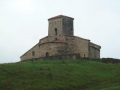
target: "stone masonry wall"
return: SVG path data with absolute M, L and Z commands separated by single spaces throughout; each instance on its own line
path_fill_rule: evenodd
M 66 54 L 64 53 L 65 51 L 65 43 L 48 43 L 50 42 L 42 44 L 37 44 L 23 55 L 19 58 L 21 58 L 21 61 L 25 60 L 38 58 L 43 57 L 47 56 L 46 55 L 47 52 L 49 55 L 49 56 L 58 55 Z M 34 55 L 31 54 L 34 52 Z
M 66 34 L 70 35 L 74 35 L 74 30 L 73 23 L 73 19 L 71 18 L 63 17 L 62 21 L 63 19 L 62 25 L 63 23 L 62 27 L 63 25 L 63 33 Z
M 54 42 L 56 43 L 50 42 L 46 42 L 47 37 L 46 36 L 43 40 L 44 43 L 41 43 L 37 44 L 27 52 L 23 55 L 21 56 L 21 60 L 26 60 L 36 58 L 45 57 L 47 52 L 49 55 L 50 56 L 58 55 L 71 54 L 80 54 L 80 57 L 83 58 L 100 58 L 100 49 L 99 49 L 100 47 L 94 44 L 94 46 L 90 45 L 90 41 L 89 40 L 78 37 L 72 36 L 63 36 L 65 39 L 65 43 L 63 42 Z M 31 54 L 34 52 L 34 55 Z
M 49 41 L 48 36 L 45 37 L 39 40 L 39 42 L 40 44 L 45 43 Z
M 94 58 L 95 59 L 100 58 L 100 51 L 97 49 L 93 47 L 90 47 L 90 58 Z
M 88 46 L 89 40 L 83 39 L 78 37 L 72 36 L 66 36 L 66 41 L 67 45 L 68 49 L 67 47 L 68 54 L 70 54 L 74 53 L 72 54 L 79 53 L 81 57 L 85 57 L 88 58 L 89 56 Z
M 56 18 L 58 19 L 53 19 L 49 20 L 48 24 L 49 22 L 48 26 L 49 24 L 48 31 L 48 35 L 51 40 L 55 40 L 56 38 L 62 40 L 63 36 L 62 38 L 63 34 L 62 29 L 62 18 Z M 57 36 L 55 33 L 55 27 L 57 30 Z
M 100 58 L 100 49 L 101 47 L 97 45 L 90 42 L 90 51 L 89 49 L 90 54 L 90 58 L 94 58 L 95 59 Z
M 40 47 L 40 57 L 45 57 L 47 52 L 49 53 L 49 56 L 58 55 L 62 54 L 63 51 L 64 53 L 65 43 L 44 43 L 46 44 L 41 44 Z
M 95 49 L 95 57 L 93 58 L 97 59 L 100 58 L 100 51 L 101 50 Z
M 95 54 L 94 56 L 95 52 L 94 50 L 96 50 L 92 47 L 90 47 L 90 58 L 94 58 Z

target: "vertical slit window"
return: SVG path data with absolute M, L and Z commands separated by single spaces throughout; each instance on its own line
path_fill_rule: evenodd
M 55 28 L 55 34 L 57 37 L 58 31 L 57 33 L 57 28 Z
M 35 56 L 35 51 L 33 51 L 32 54 L 32 56 Z
M 85 53 L 84 56 L 85 58 Z

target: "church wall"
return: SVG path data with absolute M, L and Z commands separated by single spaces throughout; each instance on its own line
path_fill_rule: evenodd
M 69 50 L 67 50 L 69 54 L 71 54 L 74 53 L 72 54 L 80 53 L 81 58 L 82 57 L 84 57 L 88 58 L 89 57 L 88 46 L 89 40 L 84 39 L 77 37 L 71 36 L 67 36 L 66 39 L 67 43 L 68 47 L 67 45 L 68 49 Z
M 94 47 L 90 47 L 90 58 L 92 58 L 96 59 L 100 58 L 100 50 Z
M 60 55 L 64 52 L 65 48 L 64 50 L 65 46 L 65 43 L 44 43 L 46 44 L 41 44 L 40 47 L 40 57 L 45 57 L 47 52 L 49 53 L 49 56 L 56 55 Z
M 90 47 L 90 52 L 89 50 L 90 54 L 90 58 L 94 58 L 95 54 L 94 56 L 95 52 L 94 50 L 96 50 L 92 47 Z
M 95 59 L 100 58 L 100 50 L 99 50 L 95 48 L 95 58 L 94 56 Z
M 20 57 L 22 62 L 23 60 L 28 60 L 28 59 L 39 58 L 40 51 L 39 51 L 39 45 L 37 44 L 35 46 L 25 53 L 25 54 Z M 35 52 L 33 53 L 33 52 Z M 33 55 L 34 54 L 34 55 Z
M 64 53 L 65 51 L 65 43 L 45 43 L 40 45 L 38 44 L 36 45 L 23 55 L 19 58 L 21 58 L 21 61 L 26 60 L 38 58 L 43 57 L 45 57 L 47 52 L 49 53 L 49 56 L 58 55 L 66 54 Z M 33 53 L 34 51 L 34 55 L 32 55 Z
M 100 58 L 100 49 L 101 47 L 100 46 L 95 44 L 91 42 L 90 43 L 90 52 L 89 50 L 90 54 L 90 58 L 96 58 L 94 59 L 99 58 Z

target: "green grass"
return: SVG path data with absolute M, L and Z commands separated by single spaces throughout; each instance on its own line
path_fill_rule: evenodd
M 86 61 L 68 60 L 43 60 L 45 61 L 40 60 L 42 61 L 28 62 L 17 63 L 5 64 L 0 64 L 0 90 L 120 90 L 120 64 L 107 64 L 99 62 L 90 61 Z

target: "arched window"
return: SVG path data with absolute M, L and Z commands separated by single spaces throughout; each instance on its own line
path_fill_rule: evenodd
M 55 34 L 57 37 L 57 28 L 55 28 Z

